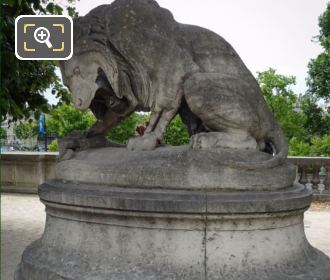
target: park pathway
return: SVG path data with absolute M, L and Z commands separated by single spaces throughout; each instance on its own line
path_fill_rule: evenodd
M 16 267 L 20 261 L 21 255 L 25 247 L 33 241 L 40 237 L 43 231 L 45 220 L 45 216 L 44 207 L 36 195 L 8 194 L 2 194 L 1 199 L 1 280 L 13 280 L 13 274 Z M 312 209 L 305 213 L 305 225 L 307 237 L 311 244 L 325 253 L 330 256 L 330 208 L 325 204 L 313 204 Z

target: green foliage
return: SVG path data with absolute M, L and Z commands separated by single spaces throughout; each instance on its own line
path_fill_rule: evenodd
M 302 141 L 298 141 L 294 136 L 290 141 L 289 146 L 289 155 L 292 156 L 322 156 L 326 157 L 330 156 L 330 135 L 325 135 L 322 137 L 313 137 L 310 144 Z
M 326 11 L 319 17 L 319 21 L 320 33 L 318 37 L 317 36 L 318 41 L 324 49 L 324 52 L 319 55 L 316 59 L 312 59 L 308 65 L 309 69 L 309 76 L 307 81 L 309 88 L 309 92 L 319 98 L 330 100 L 330 1 L 327 5 Z
M 307 83 L 309 87 L 309 92 L 320 98 L 324 98 L 330 101 L 330 50 L 320 54 L 316 59 L 312 59 L 308 66 L 309 70 L 308 75 L 309 73 L 309 78 L 307 79 Z
M 311 95 L 306 95 L 298 97 L 289 87 L 295 83 L 294 77 L 289 77 L 277 74 L 273 68 L 266 71 L 258 73 L 258 80 L 262 91 L 268 104 L 289 140 L 289 154 L 292 156 L 330 156 L 330 143 L 329 139 L 330 123 L 330 115 L 320 108 L 317 103 L 317 99 Z
M 0 128 L 0 146 L 1 146 L 5 145 L 7 134 L 5 129 L 1 127 Z
M 130 137 L 134 137 L 135 133 L 135 130 L 138 125 L 144 125 L 145 123 L 149 118 L 149 116 L 136 113 L 132 113 L 131 115 L 122 121 L 122 122 L 112 129 L 110 131 L 107 136 L 109 139 L 115 142 L 125 144 Z
M 48 146 L 48 151 L 50 152 L 54 152 L 58 151 L 58 140 L 56 139 L 52 141 Z
M 183 123 L 180 117 L 180 116 L 177 115 L 172 121 L 168 127 L 167 126 L 166 132 L 164 138 L 164 142 L 165 144 L 174 145 L 174 146 L 188 144 L 190 140 L 189 134 L 187 128 Z
M 330 156 L 330 134 L 322 137 L 314 137 L 311 142 L 311 155 L 316 156 Z
M 31 111 L 35 112 L 35 117 L 38 118 L 41 112 L 48 112 L 49 108 L 46 98 L 43 96 L 43 92 L 50 87 L 53 87 L 52 93 L 58 97 L 64 102 L 69 102 L 69 98 L 68 91 L 60 83 L 55 71 L 58 62 L 52 61 L 25 61 L 17 59 L 15 55 L 15 18 L 20 15 L 49 14 L 60 14 L 65 10 L 72 15 L 76 15 L 74 8 L 72 5 L 75 1 L 68 1 L 69 5 L 56 5 L 53 1 L 39 0 L 3 0 L 1 4 L 2 14 L 2 27 L 0 40 L 1 50 L 1 79 L 2 77 L 0 100 L 0 110 L 1 122 L 9 115 L 12 116 L 13 121 L 19 119 L 28 118 Z
M 46 129 L 47 133 L 56 135 L 60 137 L 64 137 L 69 133 L 74 130 L 85 130 L 91 127 L 96 120 L 92 113 L 88 111 L 80 111 L 74 108 L 72 104 L 66 105 L 68 104 L 63 104 L 55 108 L 46 116 Z
M 46 127 L 47 133 L 56 135 L 59 137 L 63 137 L 65 136 L 74 130 L 87 130 L 94 124 L 96 120 L 94 116 L 88 111 L 81 111 L 74 108 L 72 104 L 67 105 L 63 104 L 56 108 L 52 109 L 46 117 Z M 120 143 L 126 143 L 129 137 L 133 137 L 135 133 L 135 129 L 137 125 L 143 124 L 149 119 L 148 115 L 144 115 L 136 113 L 133 113 L 110 131 L 107 136 L 113 141 Z
M 63 137 L 74 130 L 86 130 L 90 128 L 96 120 L 94 116 L 88 111 L 80 111 L 74 108 L 72 104 L 69 105 L 63 104 L 56 108 L 52 109 L 46 117 L 46 129 L 48 134 L 53 134 L 59 137 Z M 133 113 L 108 132 L 107 137 L 114 142 L 125 144 L 130 137 L 134 137 L 136 126 L 143 125 L 150 119 L 148 114 Z M 182 122 L 179 116 L 176 116 L 168 127 L 164 137 L 164 143 L 171 145 L 180 145 L 189 143 L 189 135 L 186 127 Z M 54 150 L 57 149 L 55 141 L 54 143 Z
M 15 126 L 14 131 L 15 134 L 18 139 L 22 140 L 34 137 L 35 136 L 38 134 L 38 127 L 35 121 L 33 121 L 29 120 L 31 121 L 22 122 Z
M 113 141 L 124 144 L 130 137 L 134 137 L 135 133 L 135 130 L 138 125 L 144 125 L 149 119 L 149 115 L 144 115 L 136 113 L 133 113 L 114 128 L 108 133 L 108 138 Z M 181 145 L 189 143 L 189 135 L 186 126 L 182 122 L 180 117 L 176 116 L 167 128 L 164 137 L 163 141 L 165 144 L 177 146 L 177 145 Z
M 310 155 L 310 144 L 303 141 L 299 141 L 296 137 L 292 137 L 289 142 L 289 155 L 292 156 L 306 156 Z
M 306 135 L 305 139 L 310 141 L 313 136 L 322 136 L 330 132 L 330 116 L 319 107 L 317 103 L 317 100 L 314 96 L 306 95 L 301 98 L 300 103 L 301 109 L 306 118 L 304 125 L 306 131 Z
M 324 13 L 319 17 L 319 21 L 320 33 L 318 37 L 318 39 L 321 44 L 325 49 L 329 50 L 330 48 L 330 2 L 328 2 L 327 7 Z
M 276 73 L 276 70 L 271 68 L 267 70 L 262 72 L 258 72 L 257 79 L 260 85 L 263 94 L 268 105 L 275 116 L 287 137 L 290 139 L 295 136 L 299 139 L 304 139 L 306 136 L 306 130 L 304 126 L 306 120 L 306 116 L 296 108 L 298 104 L 298 96 L 292 91 L 290 87 L 295 84 L 295 77 L 281 75 Z
M 6 139 L 7 135 L 7 133 L 5 129 L 1 127 L 0 128 L 0 139 Z

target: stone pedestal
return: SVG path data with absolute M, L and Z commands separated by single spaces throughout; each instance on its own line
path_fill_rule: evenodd
M 275 280 L 325 280 L 330 279 L 330 259 L 309 244 L 304 234 L 303 214 L 311 202 L 311 192 L 301 185 L 287 185 L 294 177 L 294 168 L 288 164 L 269 170 L 263 170 L 264 178 L 271 178 L 262 184 L 262 170 L 236 170 L 221 164 L 221 157 L 229 158 L 231 151 L 195 151 L 183 147 L 174 149 L 166 148 L 142 153 L 110 148 L 81 152 L 71 160 L 58 163 L 56 180 L 44 183 L 39 189 L 40 200 L 46 205 L 47 217 L 44 235 L 25 249 L 14 280 L 88 280 L 174 279 Z M 245 160 L 256 161 L 267 156 L 256 152 Z M 244 182 L 243 177 L 249 178 Z

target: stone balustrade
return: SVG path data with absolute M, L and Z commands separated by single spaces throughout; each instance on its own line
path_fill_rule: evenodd
M 297 173 L 297 181 L 302 184 L 308 187 L 311 187 L 314 193 L 314 197 L 318 199 L 330 199 L 330 157 L 289 157 L 288 161 L 297 166 L 298 166 Z
M 31 193 L 37 193 L 38 186 L 45 181 L 54 177 L 55 167 L 58 157 L 58 152 L 5 152 L 0 154 L 1 164 L 1 191 L 4 192 Z
M 53 178 L 55 167 L 58 157 L 58 152 L 5 152 L 0 155 L 1 161 L 1 191 L 8 192 L 36 193 L 38 185 L 49 179 Z M 297 181 L 302 184 L 313 189 L 315 198 L 330 199 L 330 157 L 289 157 L 288 160 L 293 164 L 298 166 L 297 173 Z

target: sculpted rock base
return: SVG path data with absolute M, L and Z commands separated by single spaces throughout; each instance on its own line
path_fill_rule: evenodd
M 240 169 L 232 167 L 232 162 L 242 162 L 253 165 L 257 162 L 264 162 L 272 157 L 268 154 L 249 150 L 227 149 L 192 149 L 187 146 L 172 147 L 168 146 L 149 151 L 128 151 L 124 148 L 115 148 L 111 147 L 86 150 L 76 153 L 72 159 L 62 161 L 57 165 L 56 174 L 57 179 L 69 182 L 98 184 L 114 186 L 145 188 L 177 189 L 188 190 L 194 189 L 227 191 L 232 190 L 273 190 L 291 186 L 296 176 L 296 171 L 293 165 L 285 164 L 272 168 L 265 168 L 252 170 L 246 169 Z
M 247 190 L 225 190 L 218 188 L 179 188 L 142 186 L 138 184 L 128 184 L 125 176 L 134 176 L 133 171 L 122 174 L 124 184 L 120 186 L 92 183 L 73 182 L 68 180 L 64 183 L 63 178 L 48 182 L 40 186 L 39 193 L 42 202 L 46 205 L 47 219 L 44 233 L 41 239 L 34 242 L 24 251 L 21 262 L 15 276 L 15 280 L 132 280 L 162 279 L 199 280 L 213 279 L 234 280 L 253 280 L 257 279 L 270 280 L 330 280 L 330 259 L 309 244 L 305 237 L 303 223 L 303 214 L 311 202 L 311 193 L 301 185 L 293 185 L 280 189 L 267 189 L 265 181 L 265 190 L 251 188 Z M 147 162 L 156 163 L 155 152 L 144 153 L 139 162 L 140 167 L 149 172 L 144 175 L 151 181 L 162 182 L 161 173 L 153 173 L 146 168 Z M 117 156 L 119 170 L 132 159 L 133 153 L 119 148 Z M 57 172 L 68 166 L 78 169 L 80 165 L 79 158 L 84 158 L 87 154 L 78 153 L 74 159 L 59 164 Z M 167 159 L 160 151 L 158 159 L 164 173 L 168 172 L 171 167 L 169 160 L 184 147 L 175 151 Z M 109 165 L 104 161 L 103 171 L 110 179 L 112 170 L 109 158 Z M 195 163 L 195 172 L 199 173 L 198 164 L 193 160 L 184 163 L 191 166 Z M 89 151 L 89 158 L 96 156 L 99 150 Z M 274 173 L 274 180 L 283 175 Z M 219 171 L 228 167 L 223 165 L 218 167 Z M 182 174 L 187 166 L 181 165 Z M 90 161 L 90 169 L 95 164 Z M 142 171 L 136 168 L 137 175 Z M 183 178 L 186 183 L 189 176 Z

